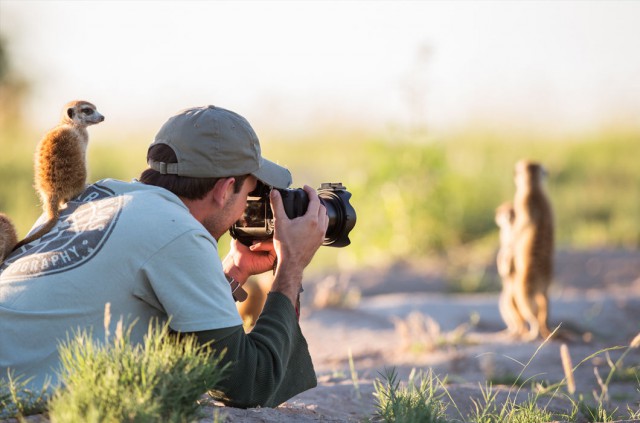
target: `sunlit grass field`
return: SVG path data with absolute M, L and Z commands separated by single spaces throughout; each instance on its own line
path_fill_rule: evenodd
M 553 205 L 556 222 L 556 242 L 559 249 L 614 248 L 639 248 L 640 238 L 640 130 L 611 130 L 580 137 L 558 137 L 504 134 L 477 130 L 462 131 L 442 136 L 376 134 L 334 131 L 318 132 L 294 139 L 262 137 L 263 155 L 291 169 L 295 188 L 307 184 L 317 188 L 323 182 L 342 182 L 352 194 L 351 202 L 357 213 L 357 223 L 350 236 L 352 244 L 346 248 L 322 248 L 312 269 L 351 269 L 366 265 L 388 263 L 401 258 L 417 259 L 463 252 L 481 257 L 491 257 L 497 247 L 498 232 L 494 220 L 494 210 L 501 202 L 511 199 L 514 193 L 513 166 L 518 159 L 528 158 L 540 161 L 548 171 L 547 187 Z M 0 132 L 0 210 L 13 218 L 21 237 L 25 234 L 40 213 L 39 201 L 32 187 L 32 155 L 40 135 L 4 127 Z M 109 177 L 126 180 L 136 177 L 145 166 L 146 149 L 154 133 L 140 135 L 92 136 L 88 150 L 90 182 Z M 229 239 L 221 241 L 223 251 Z

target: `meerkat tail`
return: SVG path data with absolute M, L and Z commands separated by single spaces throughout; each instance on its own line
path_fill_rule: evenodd
M 46 223 L 42 226 L 34 233 L 28 236 L 16 244 L 12 251 L 14 251 L 27 244 L 47 234 L 50 230 L 54 228 L 58 220 L 60 215 L 60 211 L 58 208 L 59 201 L 58 201 L 57 197 L 51 197 L 46 205 L 46 210 L 49 217 Z
M 37 231 L 33 234 L 25 238 L 16 244 L 12 251 L 14 251 L 27 244 L 43 236 L 51 230 L 56 224 L 59 216 L 54 216 L 49 220 Z

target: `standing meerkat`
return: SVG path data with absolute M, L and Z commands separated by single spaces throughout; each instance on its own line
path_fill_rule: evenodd
M 254 278 L 250 278 L 242 287 L 247 291 L 248 297 L 245 301 L 236 303 L 237 308 L 246 329 L 254 326 L 264 307 L 269 289 L 264 287 L 260 281 L 256 281 Z
M 9 218 L 4 213 L 0 213 L 0 265 L 13 249 L 17 242 L 17 235 L 16 230 L 13 224 Z
M 525 324 L 515 302 L 513 285 L 514 283 L 515 265 L 514 264 L 513 227 L 515 219 L 515 214 L 512 202 L 508 201 L 503 203 L 495 209 L 495 221 L 499 228 L 500 246 L 497 255 L 496 261 L 498 272 L 502 281 L 502 289 L 499 299 L 499 311 L 506 325 L 508 334 L 516 336 L 522 336 L 525 331 Z
M 43 210 L 49 220 L 35 232 L 18 243 L 14 249 L 18 248 L 35 240 L 47 233 L 56 225 L 60 212 L 60 207 L 85 189 L 87 176 L 86 153 L 88 138 L 87 126 L 99 123 L 104 121 L 104 116 L 98 112 L 94 105 L 85 101 L 73 101 L 65 105 L 60 123 L 46 134 L 37 147 L 35 155 L 35 187 L 41 199 Z
M 514 275 L 513 279 L 514 297 L 518 310 L 529 326 L 529 332 L 523 337 L 529 341 L 541 336 L 545 338 L 550 334 L 547 324 L 549 310 L 548 289 L 552 280 L 554 247 L 554 227 L 551 204 L 543 188 L 543 182 L 546 172 L 540 164 L 526 160 L 519 160 L 515 166 L 515 179 L 516 191 L 514 199 L 514 208 L 515 214 L 513 234 Z

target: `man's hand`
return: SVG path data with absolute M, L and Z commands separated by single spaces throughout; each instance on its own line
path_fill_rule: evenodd
M 301 287 L 303 270 L 308 265 L 318 249 L 322 245 L 328 225 L 328 217 L 325 208 L 314 189 L 305 185 L 304 189 L 310 199 L 305 215 L 290 220 L 285 212 L 280 194 L 276 189 L 272 190 L 270 198 L 274 219 L 274 232 L 273 243 L 278 261 L 272 290 L 280 292 L 288 296 L 295 306 Z
M 276 258 L 276 254 L 272 240 L 268 240 L 256 243 L 249 247 L 232 238 L 230 251 L 223 261 L 223 267 L 225 274 L 229 275 L 242 284 L 252 275 L 260 274 L 273 269 L 274 263 Z

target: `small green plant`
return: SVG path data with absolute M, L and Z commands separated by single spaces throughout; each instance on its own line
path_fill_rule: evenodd
M 590 402 L 586 401 L 582 395 L 580 395 L 577 404 L 578 409 L 587 420 L 589 422 L 612 422 L 624 418 L 618 413 L 618 409 L 610 410 L 606 407 L 604 403 L 600 402 L 594 405 Z
M 589 422 L 609 422 L 625 418 L 624 413 L 619 412 L 617 407 L 612 409 L 610 405 L 609 390 L 610 383 L 616 380 L 615 375 L 621 380 L 636 380 L 638 384 L 638 389 L 640 393 L 640 377 L 636 372 L 633 379 L 626 374 L 634 372 L 623 365 L 624 358 L 633 350 L 640 347 L 640 334 L 637 334 L 628 347 L 620 346 L 610 347 L 596 352 L 583 359 L 574 367 L 571 362 L 567 345 L 561 346 L 561 356 L 566 377 L 560 382 L 539 391 L 539 393 L 548 393 L 553 391 L 553 395 L 557 394 L 559 388 L 566 385 L 569 399 L 573 405 L 573 414 L 576 415 L 579 411 Z M 597 367 L 593 370 L 600 389 L 600 393 L 593 392 L 594 401 L 586 399 L 583 394 L 578 393 L 576 398 L 576 387 L 572 377 L 576 369 L 586 362 L 601 354 L 605 355 L 610 369 L 607 377 L 603 380 Z M 629 419 L 640 419 L 640 410 L 632 410 L 628 405 L 627 410 Z M 625 349 L 614 363 L 610 357 L 610 351 L 620 350 Z
M 578 403 L 581 411 L 590 421 L 597 422 L 609 422 L 625 418 L 624 414 L 619 413 L 617 408 L 611 410 L 609 406 L 610 401 L 609 392 L 609 386 L 612 381 L 619 380 L 636 380 L 640 386 L 640 378 L 635 368 L 625 367 L 623 363 L 624 359 L 632 350 L 640 347 L 640 332 L 625 349 L 618 359 L 614 362 L 610 359 L 609 350 L 604 351 L 610 370 L 605 380 L 602 379 L 599 373 L 598 368 L 594 368 L 594 373 L 600 388 L 600 394 L 593 393 L 596 401 L 596 406 L 591 405 L 581 397 Z M 629 418 L 634 419 L 640 417 L 640 409 L 635 411 L 628 407 Z
M 472 399 L 474 410 L 469 420 L 479 423 L 511 422 L 518 423 L 525 423 L 546 422 L 554 420 L 554 414 L 544 408 L 541 408 L 537 405 L 538 395 L 529 395 L 525 401 L 519 403 L 509 393 L 505 401 L 500 404 L 497 399 L 498 391 L 494 391 L 492 385 L 488 384 L 485 388 L 481 388 L 482 400 Z
M 629 415 L 629 419 L 632 420 L 640 420 L 640 405 L 638 409 L 634 410 L 629 406 L 627 406 L 627 411 Z M 638 389 L 638 393 L 640 394 L 640 389 Z
M 443 423 L 448 421 L 446 417 L 446 404 L 441 400 L 445 393 L 437 393 L 437 386 L 443 384 L 430 370 L 426 375 L 421 372 L 412 372 L 406 385 L 402 387 L 398 380 L 395 369 L 385 371 L 384 382 L 378 378 L 374 382 L 374 394 L 376 398 L 377 414 L 384 422 L 405 423 Z
M 0 420 L 11 418 L 15 418 L 22 422 L 26 416 L 36 414 L 43 413 L 47 407 L 47 399 L 48 385 L 46 382 L 41 391 L 35 391 L 27 387 L 30 380 L 14 376 L 13 372 L 8 371 L 6 380 L 0 377 Z
M 640 365 L 635 365 L 633 366 L 619 366 L 613 374 L 611 381 L 618 382 L 629 382 L 638 381 L 640 377 Z
M 601 389 L 601 393 L 598 399 L 599 402 L 608 401 L 608 387 L 611 381 L 614 380 L 614 375 L 619 380 L 634 378 L 637 382 L 639 380 L 636 368 L 629 368 L 624 366 L 623 362 L 625 358 L 632 350 L 640 347 L 640 332 L 631 342 L 615 363 L 611 359 L 607 350 L 606 354 L 607 362 L 610 367 L 610 370 L 606 379 L 603 383 L 596 369 L 595 372 Z
M 541 423 L 556 420 L 560 416 L 556 416 L 551 412 L 544 408 L 540 408 L 537 403 L 537 396 L 534 395 L 529 397 L 526 401 L 520 404 L 512 404 L 510 413 L 507 421 L 511 423 L 532 423 L 539 422 Z
M 220 365 L 221 354 L 216 356 L 207 346 L 200 346 L 193 337 L 179 339 L 171 334 L 167 325 L 150 324 L 148 333 L 143 344 L 135 345 L 129 340 L 130 329 L 124 334 L 120 322 L 113 340 L 109 339 L 104 343 L 97 342 L 88 332 L 81 332 L 60 347 L 62 366 L 61 378 L 65 383 L 53 396 L 50 403 L 50 414 L 52 422 L 155 422 L 159 421 L 174 422 L 185 422 L 194 420 L 201 410 L 198 401 L 207 391 L 220 382 L 226 369 Z
M 506 399 L 498 401 L 498 390 L 494 390 L 493 386 L 490 381 L 481 391 L 482 395 L 481 400 L 472 399 L 474 409 L 468 420 L 480 423 L 509 422 L 546 422 L 556 419 L 573 420 L 577 413 L 577 408 L 568 415 L 558 415 L 548 410 L 546 406 L 539 406 L 538 402 L 544 393 L 551 393 L 552 397 L 558 395 L 559 387 L 567 384 L 565 380 L 551 387 L 544 388 L 532 393 L 528 393 L 525 400 L 518 399 L 522 392 L 522 386 L 529 383 L 535 386 L 542 387 L 541 382 L 534 382 L 533 377 L 523 378 L 524 373 L 538 353 L 549 341 L 559 329 L 557 326 L 548 338 L 540 344 L 528 362 L 522 364 L 522 369 L 518 375 L 509 374 L 508 380 L 503 381 L 511 384 L 506 390 Z M 564 354 L 563 359 L 568 355 Z
M 349 363 L 351 378 L 353 383 L 356 396 L 359 401 L 362 397 L 361 394 L 358 379 L 358 375 L 356 370 L 352 352 L 350 348 L 349 347 L 348 353 Z

